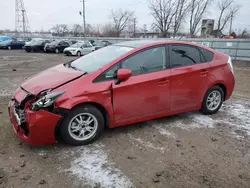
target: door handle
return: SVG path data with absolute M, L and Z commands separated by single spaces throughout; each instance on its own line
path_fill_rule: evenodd
M 170 82 L 169 81 L 168 79 L 162 79 L 158 81 L 158 84 L 162 86 L 163 84 L 165 86 L 166 85 Z
M 202 76 L 206 76 L 208 74 L 208 70 L 204 69 L 205 70 L 201 70 L 200 75 Z

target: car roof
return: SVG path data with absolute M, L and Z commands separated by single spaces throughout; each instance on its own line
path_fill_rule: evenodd
M 112 45 L 119 46 L 123 46 L 135 48 L 141 47 L 143 46 L 152 44 L 153 45 L 155 43 L 159 42 L 159 40 L 137 40 L 133 41 L 127 41 L 114 44 Z
M 215 52 L 216 51 L 212 49 L 205 46 L 201 45 L 191 42 L 178 40 L 160 39 L 150 39 L 146 40 L 141 40 L 129 41 L 123 42 L 112 44 L 112 46 L 121 46 L 135 48 L 141 48 L 148 47 L 156 45 L 162 45 L 170 43 L 173 44 L 183 44 L 190 45 L 206 49 L 207 50 Z

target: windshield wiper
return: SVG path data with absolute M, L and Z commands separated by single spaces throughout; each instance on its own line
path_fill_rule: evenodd
M 85 72 L 87 71 L 82 71 L 82 70 L 74 66 L 72 66 L 72 62 L 75 60 L 71 60 L 70 62 L 64 64 L 64 66 L 69 67 L 67 68 L 71 68 L 78 71 L 84 72 L 84 75 L 89 73 Z

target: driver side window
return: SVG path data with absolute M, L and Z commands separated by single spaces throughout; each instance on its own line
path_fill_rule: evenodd
M 156 47 L 145 50 L 134 55 L 122 62 L 122 64 L 121 68 L 131 69 L 132 73 L 133 76 L 143 74 L 160 71 L 166 68 L 166 51 L 164 46 L 159 46 L 161 47 Z

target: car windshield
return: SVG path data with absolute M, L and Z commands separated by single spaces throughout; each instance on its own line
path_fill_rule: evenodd
M 1 44 L 8 44 L 13 40 L 5 40 L 7 41 L 2 41 Z
M 35 40 L 33 41 L 32 41 L 28 44 L 33 45 L 40 45 L 44 42 L 41 40 L 36 40 L 38 41 Z
M 72 62 L 71 65 L 73 67 L 84 72 L 90 73 L 100 68 L 109 63 L 113 60 L 123 55 L 132 50 L 134 49 L 129 47 L 115 46 L 108 46 L 88 54 Z
M 93 41 L 95 42 L 91 45 L 96 46 L 104 46 L 104 44 L 102 42 L 98 41 Z
M 85 43 L 83 42 L 79 42 L 74 44 L 70 47 L 79 48 Z
M 61 41 L 54 41 L 49 44 L 51 45 L 56 45 Z

